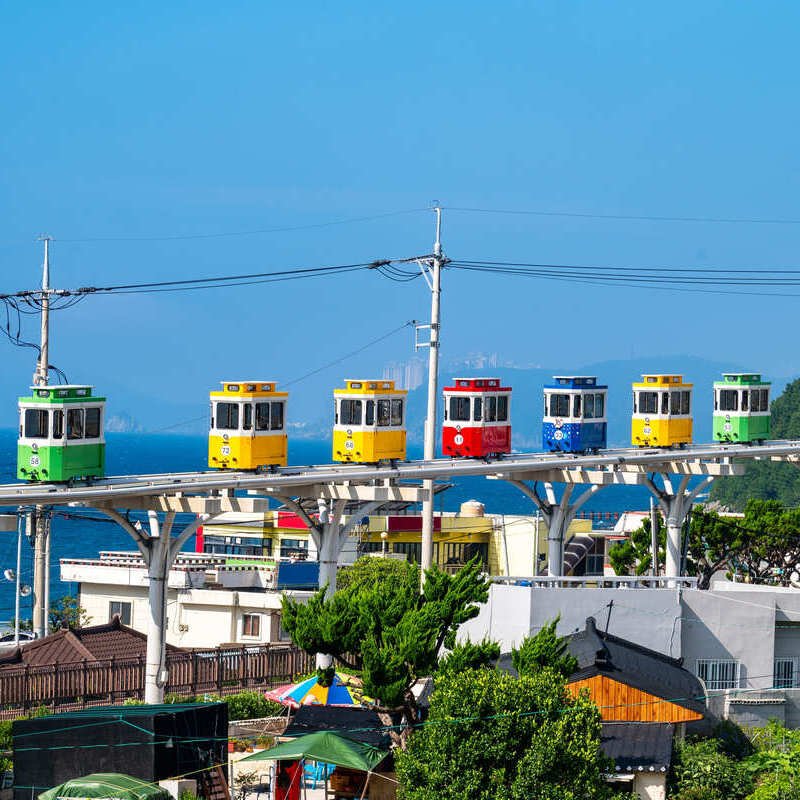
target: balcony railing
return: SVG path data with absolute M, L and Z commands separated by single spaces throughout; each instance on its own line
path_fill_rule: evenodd
M 636 576 L 606 576 L 602 575 L 572 576 L 548 576 L 497 576 L 490 578 L 493 583 L 504 585 L 512 585 L 539 588 L 614 588 L 643 589 L 660 588 L 665 589 L 684 588 L 697 588 L 698 577 Z

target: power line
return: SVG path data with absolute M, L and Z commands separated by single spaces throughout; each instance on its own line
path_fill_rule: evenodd
M 379 337 L 348 353 L 311 371 L 291 380 L 283 382 L 282 385 L 286 387 L 302 381 L 331 367 L 339 364 L 346 360 L 387 339 L 401 331 L 416 324 L 416 320 L 410 320 L 384 334 Z
M 234 231 L 227 231 L 211 233 L 177 234 L 166 234 L 135 236 L 94 236 L 78 238 L 56 238 L 59 243 L 145 242 L 159 242 L 201 240 L 241 237 L 277 233 L 298 232 L 372 221 L 427 211 L 427 208 L 413 208 L 357 217 L 346 218 L 301 225 L 272 227 Z
M 742 224 L 789 225 L 800 225 L 800 219 L 788 218 L 763 218 L 695 216 L 643 215 L 609 214 L 598 213 L 542 210 L 506 209 L 447 206 L 443 206 L 444 210 L 459 212 L 523 216 L 556 217 L 624 221 L 664 222 Z
M 800 293 L 738 290 L 723 288 L 730 285 L 737 285 L 778 289 L 785 286 L 800 286 L 800 276 L 796 279 L 747 279 L 725 278 L 723 273 L 716 279 L 677 276 L 655 277 L 645 274 L 605 274 L 567 265 L 545 265 L 541 267 L 515 267 L 496 265 L 491 262 L 477 262 L 455 261 L 448 266 L 461 270 L 508 276 L 535 278 L 568 283 L 635 288 L 665 289 L 670 291 L 708 294 L 765 297 L 799 297 Z M 666 267 L 661 273 L 669 273 Z M 697 288 L 698 284 L 709 288 Z

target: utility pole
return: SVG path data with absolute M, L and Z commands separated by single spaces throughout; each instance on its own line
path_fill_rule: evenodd
M 431 290 L 431 319 L 430 323 L 428 387 L 427 410 L 424 433 L 424 460 L 432 460 L 435 456 L 435 446 L 438 394 L 438 383 L 441 281 L 441 268 L 443 263 L 441 243 L 441 208 L 437 206 L 434 210 L 436 214 L 436 234 L 432 259 L 428 265 L 430 278 L 423 265 L 423 273 Z M 424 496 L 422 507 L 421 567 L 421 587 L 424 583 L 425 571 L 433 565 L 433 550 L 434 481 L 426 478 L 423 482 Z
M 651 575 L 655 577 L 659 576 L 658 549 L 658 541 L 659 513 L 656 509 L 654 500 L 651 496 L 650 501 L 650 515 L 651 537 Z
M 47 386 L 49 378 L 49 302 L 51 289 L 49 283 L 50 279 L 49 264 L 49 244 L 52 238 L 46 235 L 40 237 L 44 244 L 44 255 L 42 285 L 41 326 L 41 347 L 40 354 L 33 380 L 34 386 Z
M 33 582 L 34 586 L 33 627 L 38 639 L 49 633 L 49 607 L 50 516 L 41 505 L 37 505 L 35 513 L 34 540 L 34 571 Z M 52 237 L 45 235 L 40 237 L 44 244 L 44 255 L 42 281 L 40 354 L 33 380 L 34 386 L 47 386 L 49 382 L 49 317 L 51 288 L 50 283 L 49 246 Z

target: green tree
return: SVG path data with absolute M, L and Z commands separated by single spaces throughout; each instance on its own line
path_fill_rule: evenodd
M 517 678 L 494 670 L 480 669 L 447 674 L 437 678 L 427 722 L 410 737 L 406 750 L 395 752 L 401 799 L 412 800 L 520 800 L 534 797 L 543 800 L 590 800 L 609 796 L 603 775 L 610 767 L 599 750 L 600 716 L 596 707 L 584 696 L 572 697 L 560 675 L 546 668 L 534 675 Z
M 49 623 L 51 631 L 55 631 L 63 629 L 72 629 L 81 628 L 89 624 L 92 619 L 80 604 L 78 598 L 71 596 L 64 596 L 51 605 L 49 611 Z
M 494 669 L 500 656 L 500 644 L 485 639 L 479 643 L 474 643 L 468 640 L 453 647 L 439 662 L 437 669 L 437 676 L 460 672 L 465 670 L 487 668 Z
M 640 528 L 633 532 L 629 539 L 616 543 L 609 548 L 609 560 L 616 574 L 620 575 L 633 573 L 637 575 L 649 574 L 651 569 L 652 557 L 651 524 L 649 518 L 645 518 Z M 663 525 L 659 525 L 658 538 L 658 556 L 659 564 L 665 564 L 666 533 Z
M 724 517 L 715 512 L 697 507 L 693 510 L 688 535 L 686 572 L 699 578 L 698 585 L 699 589 L 707 589 L 714 574 L 721 570 L 762 583 L 789 585 L 795 564 L 800 563 L 800 509 L 786 509 L 780 502 L 752 499 L 746 504 L 743 518 Z M 631 571 L 641 574 L 649 569 L 650 549 L 649 520 L 645 520 L 643 526 L 632 534 L 629 540 L 610 547 L 609 558 L 617 574 L 627 574 Z
M 512 662 L 514 667 L 520 675 L 534 675 L 547 667 L 565 678 L 569 677 L 577 668 L 579 662 L 567 651 L 567 641 L 565 637 L 559 637 L 556 632 L 560 616 L 545 625 L 533 636 L 525 638 L 518 649 L 512 648 Z
M 310 653 L 328 653 L 341 664 L 361 674 L 365 694 L 379 700 L 384 707 L 405 707 L 413 714 L 414 702 L 409 689 L 419 677 L 433 674 L 443 647 L 455 647 L 455 634 L 461 624 L 475 617 L 488 597 L 488 582 L 481 572 L 481 563 L 476 557 L 452 576 L 435 567 L 427 572 L 423 593 L 419 593 L 419 572 L 415 565 L 400 563 L 400 568 L 358 564 L 352 578 L 344 581 L 344 586 L 326 600 L 324 588 L 312 596 L 307 603 L 298 602 L 287 596 L 283 597 L 283 625 L 295 644 Z M 390 560 L 368 559 L 386 564 Z
M 800 506 L 800 470 L 788 463 L 748 460 L 743 476 L 716 479 L 711 490 L 711 499 L 733 510 L 743 511 L 749 498 L 776 500 L 787 506 Z M 800 439 L 800 378 L 788 384 L 781 395 L 771 403 L 771 437 L 777 439 Z

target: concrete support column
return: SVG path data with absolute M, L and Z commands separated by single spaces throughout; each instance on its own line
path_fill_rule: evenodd
M 149 556 L 147 563 L 149 583 L 148 597 L 149 603 L 145 673 L 145 702 L 149 704 L 163 703 L 165 685 L 168 679 L 165 656 L 166 650 L 166 615 L 168 574 L 172 561 L 170 557 L 170 532 L 175 514 L 167 513 L 162 529 L 160 527 L 157 513 L 149 510 L 148 515 L 150 534 L 147 544 Z
M 516 487 L 532 500 L 541 513 L 548 528 L 547 538 L 548 546 L 548 575 L 563 577 L 564 551 L 565 538 L 570 525 L 576 514 L 587 501 L 603 487 L 596 484 L 590 485 L 572 504 L 570 501 L 577 484 L 566 484 L 560 500 L 556 496 L 553 483 L 544 482 L 545 498 L 539 494 L 537 482 L 530 486 L 520 480 L 509 480 L 508 482 Z M 538 552 L 534 557 L 538 559 Z
M 713 483 L 713 476 L 707 476 L 692 489 L 688 490 L 690 475 L 681 476 L 676 490 L 670 475 L 661 473 L 663 489 L 655 485 L 655 475 L 649 478 L 645 482 L 655 498 L 666 522 L 666 539 L 665 576 L 669 578 L 681 578 L 682 544 L 682 529 L 694 501 L 701 491 Z M 671 587 L 676 586 L 676 581 L 671 581 L 667 584 Z
M 148 618 L 145 666 L 144 699 L 147 704 L 162 704 L 164 697 L 164 689 L 168 681 L 168 671 L 166 661 L 166 622 L 168 577 L 171 566 L 186 541 L 210 515 L 202 515 L 185 527 L 177 537 L 170 538 L 176 514 L 170 511 L 164 515 L 163 525 L 159 523 L 158 512 L 148 511 L 149 536 L 140 525 L 132 525 L 127 517 L 112 509 L 100 508 L 102 512 L 119 524 L 134 540 L 143 557 L 147 568 L 149 581 L 148 596 L 149 614 Z

